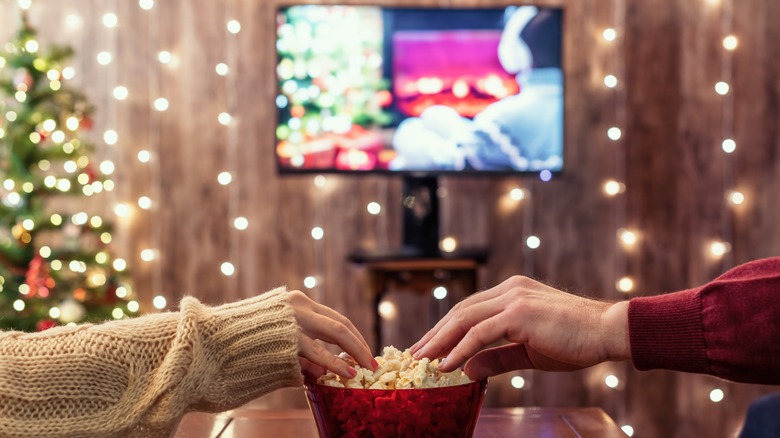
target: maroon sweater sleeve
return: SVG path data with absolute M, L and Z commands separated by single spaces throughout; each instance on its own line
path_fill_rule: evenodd
M 693 289 L 658 296 L 635 298 L 629 302 L 628 318 L 630 343 L 633 363 L 640 370 L 665 369 L 708 374 L 735 381 L 750 383 L 780 384 L 780 256 L 756 261 L 736 267 L 709 283 Z

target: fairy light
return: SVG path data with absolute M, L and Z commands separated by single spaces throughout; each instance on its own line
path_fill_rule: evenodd
M 736 149 L 736 142 L 732 139 L 728 138 L 723 140 L 722 145 L 722 149 L 725 153 L 729 154 L 733 153 Z
M 106 66 L 111 63 L 112 59 L 112 54 L 106 51 L 101 51 L 103 52 L 98 53 L 97 58 L 96 58 L 98 63 L 103 66 Z
M 526 193 L 524 189 L 520 188 L 515 188 L 510 191 L 510 198 L 515 201 L 520 201 L 526 198 Z
M 730 203 L 736 206 L 741 205 L 745 202 L 745 198 L 744 194 L 738 191 L 729 191 L 727 194 L 727 198 Z
M 457 248 L 458 244 L 457 240 L 453 237 L 449 236 L 440 241 L 440 249 L 445 252 L 450 253 L 454 252 Z
M 111 29 L 116 27 L 118 23 L 118 19 L 115 13 L 106 13 L 103 17 L 102 19 L 103 25 L 107 28 Z
M 219 173 L 217 177 L 217 180 L 219 184 L 224 186 L 229 184 L 233 181 L 233 177 L 231 173 L 227 171 L 222 171 L 224 172 Z
M 539 237 L 534 235 L 533 235 L 526 237 L 526 246 L 531 249 L 537 249 L 541 246 L 541 241 Z
M 220 63 L 216 65 L 215 70 L 218 75 L 222 76 L 226 76 L 229 72 L 229 68 L 227 64 L 223 63 Z
M 722 401 L 725 397 L 724 391 L 718 388 L 714 388 L 716 389 L 711 390 L 709 394 L 709 399 L 714 403 L 718 403 Z
M 233 220 L 234 227 L 238 230 L 246 230 L 248 227 L 249 223 L 246 217 L 238 217 Z
M 621 429 L 627 436 L 632 437 L 633 437 L 634 433 L 634 428 L 630 425 L 626 424 L 622 426 L 621 425 Z
M 617 388 L 620 382 L 617 376 L 611 374 L 606 376 L 604 381 L 606 386 L 613 389 Z
M 158 53 L 158 61 L 163 64 L 167 64 L 171 62 L 172 60 L 172 55 L 169 51 L 163 50 Z
M 152 302 L 154 307 L 159 310 L 165 309 L 167 305 L 167 301 L 165 297 L 160 295 L 156 296 L 155 296 Z
M 447 297 L 448 293 L 448 290 L 443 286 L 438 286 L 433 289 L 432 294 L 436 300 L 442 300 Z
M 147 150 L 140 150 L 137 154 L 137 158 L 139 162 L 143 163 L 147 163 L 150 161 L 151 157 L 151 153 Z
M 137 203 L 140 208 L 144 210 L 148 210 L 151 209 L 152 205 L 152 200 L 147 196 L 142 196 L 138 198 Z
M 378 306 L 378 313 L 383 319 L 390 320 L 394 319 L 397 315 L 397 309 L 395 305 L 391 302 L 386 300 L 381 302 Z
M 104 142 L 108 145 L 114 145 L 118 142 L 119 136 L 118 138 L 118 133 L 114 130 L 113 129 L 109 129 L 104 132 L 103 137 Z
M 368 213 L 372 215 L 376 215 L 380 214 L 381 210 L 381 205 L 377 202 L 372 201 L 367 205 L 367 209 Z
M 159 112 L 161 112 L 166 111 L 169 107 L 169 101 L 165 98 L 161 97 L 154 100 L 154 109 Z
M 228 276 L 228 277 L 234 275 L 235 271 L 236 271 L 235 267 L 232 263 L 228 262 L 223 262 L 221 265 L 220 269 L 223 275 Z
M 113 90 L 113 95 L 116 100 L 122 101 L 127 99 L 129 93 L 127 88 L 123 86 L 116 86 Z
M 634 280 L 628 276 L 624 276 L 617 281 L 616 286 L 617 290 L 624 293 L 629 293 L 633 291 L 634 287 Z
M 313 276 L 308 276 L 304 279 L 303 283 L 305 287 L 309 289 L 313 289 L 317 284 L 316 278 Z
M 511 386 L 515 388 L 516 389 L 520 389 L 524 388 L 526 383 L 524 378 L 520 376 L 513 376 L 510 381 Z
M 154 7 L 154 0 L 139 0 L 139 7 L 142 9 L 147 11 L 150 10 Z

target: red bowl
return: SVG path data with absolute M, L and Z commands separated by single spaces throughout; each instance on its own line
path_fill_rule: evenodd
M 352 437 L 356 438 L 415 437 L 439 437 L 468 438 L 472 437 L 487 387 L 487 378 L 464 385 L 421 389 L 375 390 L 330 387 L 310 382 L 305 383 L 305 391 L 321 438 Z

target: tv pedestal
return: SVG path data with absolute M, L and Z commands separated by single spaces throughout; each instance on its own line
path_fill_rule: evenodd
M 435 287 L 443 286 L 450 290 L 459 286 L 469 294 L 476 292 L 478 285 L 477 268 L 486 262 L 488 257 L 488 249 L 481 248 L 467 249 L 453 253 L 441 253 L 433 254 L 407 248 L 401 248 L 396 250 L 382 250 L 358 251 L 348 256 L 351 262 L 365 267 L 369 276 L 367 289 L 374 306 L 374 336 L 375 354 L 380 354 L 384 345 L 382 335 L 382 318 L 379 312 L 379 306 L 384 296 L 390 291 L 399 286 L 416 294 L 430 295 Z

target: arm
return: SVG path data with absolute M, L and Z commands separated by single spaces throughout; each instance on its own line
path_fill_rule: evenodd
M 246 402 L 281 387 L 299 385 L 302 381 L 299 360 L 309 368 L 323 366 L 348 375 L 347 365 L 331 363 L 334 357 L 316 344 L 312 337 L 338 343 L 371 368 L 370 352 L 353 333 L 351 324 L 333 311 L 310 301 L 301 292 L 288 292 L 282 288 L 252 298 L 218 307 L 207 307 L 193 298 L 183 298 L 179 312 L 158 314 L 101 324 L 54 328 L 41 333 L 29 334 L 16 332 L 0 333 L 0 436 L 167 436 L 183 413 L 190 410 L 222 411 L 237 407 Z M 323 320 L 331 323 L 322 330 Z
M 631 351 L 634 364 L 639 370 L 666 369 L 709 374 L 735 381 L 750 383 L 780 384 L 780 257 L 754 261 L 734 268 L 711 282 L 697 288 L 670 294 L 632 299 L 630 303 L 628 315 Z

